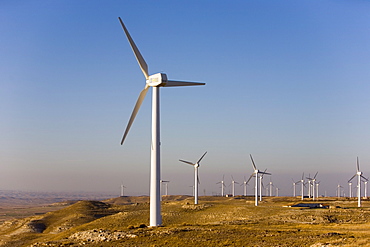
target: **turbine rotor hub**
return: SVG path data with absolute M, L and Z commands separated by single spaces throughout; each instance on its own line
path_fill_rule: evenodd
M 154 87 L 165 86 L 167 82 L 167 75 L 163 73 L 156 73 L 158 74 L 154 74 L 150 76 L 149 77 L 147 81 L 146 79 L 146 84 L 149 86 Z

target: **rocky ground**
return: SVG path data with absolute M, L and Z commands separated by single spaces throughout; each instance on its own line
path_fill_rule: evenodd
M 149 206 L 147 197 L 131 197 L 113 198 L 102 202 L 96 201 L 81 201 L 56 211 L 22 219 L 7 221 L 0 225 L 0 246 L 155 246 L 295 246 L 370 246 L 370 202 L 364 202 L 362 208 L 357 208 L 354 200 L 327 198 L 321 198 L 320 202 L 330 207 L 316 209 L 297 207 L 285 207 L 302 202 L 297 198 L 266 198 L 257 208 L 253 203 L 253 198 L 247 197 L 224 198 L 218 197 L 200 197 L 200 205 L 194 205 L 192 197 L 182 196 L 167 196 L 162 202 L 163 227 L 148 227 L 149 217 Z M 308 200 L 303 203 L 312 203 Z

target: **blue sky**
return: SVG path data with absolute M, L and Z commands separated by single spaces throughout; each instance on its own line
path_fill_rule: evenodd
M 170 194 L 190 194 L 193 181 L 193 169 L 181 163 L 177 159 L 196 160 L 207 150 L 200 169 L 201 190 L 209 194 L 221 193 L 217 184 L 224 174 L 228 185 L 231 181 L 231 174 L 239 183 L 253 171 L 248 154 L 253 155 L 258 167 L 273 172 L 272 180 L 281 190 L 281 194 L 292 194 L 291 178 L 299 179 L 303 172 L 313 174 L 319 170 L 320 189 L 333 195 L 339 182 L 346 188 L 346 182 L 355 172 L 355 162 L 358 155 L 365 176 L 370 176 L 370 110 L 370 2 L 366 1 L 25 1 L 0 1 L 0 118 L 0 189 L 71 191 L 106 191 L 118 194 L 121 182 L 125 183 L 127 195 L 149 194 L 151 96 L 149 92 L 123 147 L 119 143 L 138 95 L 144 86 L 145 81 L 117 18 L 122 18 L 149 66 L 149 73 L 165 72 L 170 79 L 206 82 L 207 86 L 161 89 L 162 178 L 170 181 L 169 190 Z

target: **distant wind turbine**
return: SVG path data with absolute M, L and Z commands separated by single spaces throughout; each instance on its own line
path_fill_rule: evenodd
M 235 184 L 240 184 L 234 180 L 233 177 L 234 176 L 231 176 L 232 180 L 232 185 L 231 183 L 232 187 L 232 196 L 235 197 Z
M 195 163 L 183 160 L 178 160 L 180 161 L 193 166 L 194 168 L 194 200 L 195 198 L 194 204 L 198 204 L 198 184 L 201 182 L 199 181 L 198 168 L 200 167 L 200 163 L 203 158 L 207 153 L 206 151 L 196 163 Z
M 242 184 L 239 185 L 242 186 L 243 186 L 243 195 L 246 196 L 247 196 L 247 184 L 248 186 L 246 179 L 244 175 L 244 180 Z
M 301 181 L 294 182 L 294 181 L 292 178 L 293 184 L 293 197 L 296 197 L 296 184 L 300 183 Z
M 254 162 L 252 155 L 250 153 L 250 159 L 251 157 L 252 164 L 254 171 L 250 177 L 249 178 L 247 182 L 248 183 L 251 178 L 254 177 L 255 177 L 255 206 L 258 206 L 258 177 L 260 180 L 260 196 L 261 198 L 262 190 L 262 177 L 265 173 L 267 175 L 271 175 L 270 173 L 266 173 L 266 170 L 263 172 L 257 169 L 257 168 Z
M 316 177 L 318 173 L 317 171 L 313 178 L 309 177 L 311 176 L 305 178 L 309 179 L 308 180 L 309 184 L 309 190 L 310 192 L 312 189 L 312 197 L 314 201 L 315 199 L 315 185 Z M 309 198 L 310 198 L 311 194 L 309 191 Z
M 361 207 L 361 178 L 362 178 L 366 181 L 368 181 L 368 179 L 364 177 L 362 172 L 360 171 L 359 164 L 359 160 L 357 156 L 357 169 L 356 174 L 351 177 L 348 182 L 351 182 L 354 177 L 357 176 L 358 180 L 358 184 L 357 187 L 358 187 L 357 191 L 358 203 L 358 207 Z
M 343 188 L 339 183 L 337 186 L 337 197 L 341 197 L 341 188 Z
M 364 181 L 365 187 L 364 185 L 365 189 L 364 187 L 365 190 L 364 193 L 364 198 L 367 199 L 367 191 L 368 187 L 367 189 L 368 185 L 367 186 L 368 183 L 368 179 Z
M 217 184 L 221 184 L 221 196 L 224 197 L 225 196 L 224 193 L 224 189 L 225 185 L 224 180 L 224 174 L 223 177 L 221 181 L 216 183 Z
M 167 197 L 168 193 L 168 183 L 171 181 L 160 180 L 160 183 L 163 184 L 164 182 L 165 186 L 165 194 Z
M 272 195 L 272 187 L 275 187 L 272 181 L 271 180 L 270 178 L 269 187 L 269 194 L 270 198 Z
M 145 77 L 146 81 L 145 87 L 141 92 L 132 113 L 121 141 L 121 145 L 123 144 L 132 124 L 147 93 L 150 87 L 152 87 L 152 129 L 151 152 L 151 171 L 150 194 L 150 226 L 158 226 L 162 224 L 160 198 L 160 125 L 160 119 L 159 88 L 162 87 L 188 86 L 205 85 L 205 83 L 189 82 L 176 81 L 168 80 L 166 74 L 160 73 L 149 75 L 147 65 L 139 50 L 131 37 L 121 18 L 118 18 L 125 33 L 141 69 Z
M 316 183 L 316 197 L 319 198 L 319 189 L 320 181 Z
M 303 171 L 302 177 L 300 182 L 301 184 L 301 199 L 304 200 L 304 188 L 305 184 L 304 179 L 304 173 Z
M 349 188 L 349 196 L 351 199 L 352 195 L 352 182 L 348 182 Z
M 124 188 L 126 188 L 122 183 L 121 185 L 121 195 L 119 196 L 123 197 L 124 195 Z

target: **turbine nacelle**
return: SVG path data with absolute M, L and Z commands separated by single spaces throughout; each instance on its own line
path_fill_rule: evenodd
M 362 174 L 362 172 L 361 171 L 357 171 L 356 175 L 359 176 L 363 175 Z
M 163 73 L 158 73 L 151 75 L 146 81 L 146 83 L 148 86 L 155 87 L 165 86 L 166 85 L 168 81 L 167 79 L 167 75 Z

